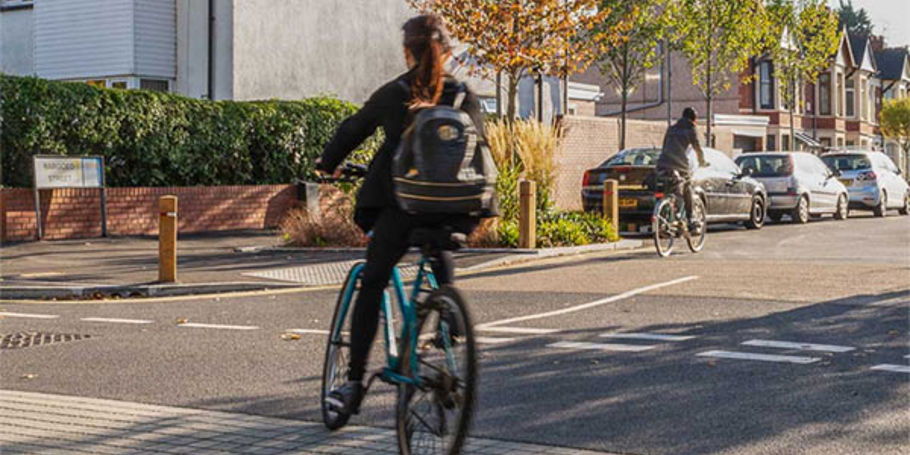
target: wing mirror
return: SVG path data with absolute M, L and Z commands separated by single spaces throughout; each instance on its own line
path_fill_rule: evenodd
M 753 176 L 755 172 L 755 168 L 747 167 L 749 168 L 744 168 L 739 175 L 740 178 Z
M 836 177 L 840 177 L 842 176 L 842 172 L 838 169 L 833 169 L 831 172 L 831 176 Z

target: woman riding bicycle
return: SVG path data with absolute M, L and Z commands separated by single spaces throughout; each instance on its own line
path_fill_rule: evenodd
M 318 172 L 340 174 L 339 166 L 349 154 L 381 126 L 385 134 L 385 141 L 374 156 L 357 199 L 354 218 L 357 225 L 365 232 L 372 232 L 367 250 L 366 261 L 352 319 L 350 367 L 347 383 L 331 392 L 325 402 L 339 412 L 350 415 L 358 413 L 364 390 L 363 381 L 369 352 L 377 331 L 382 294 L 388 284 L 394 267 L 410 247 L 409 236 L 417 228 L 445 228 L 468 235 L 480 220 L 473 216 L 440 214 L 420 215 L 405 212 L 398 207 L 393 190 L 392 167 L 394 154 L 415 110 L 439 104 L 452 105 L 460 92 L 465 93 L 461 107 L 471 118 L 480 136 L 484 138 L 482 113 L 478 98 L 444 70 L 444 64 L 451 55 L 450 39 L 441 19 L 433 15 L 421 15 L 408 20 L 403 27 L 405 60 L 409 70 L 378 89 L 358 112 L 343 122 L 331 141 L 327 144 L 316 166 Z M 433 271 L 439 285 L 452 283 L 454 276 L 454 263 L 451 252 L 441 251 L 432 262 Z

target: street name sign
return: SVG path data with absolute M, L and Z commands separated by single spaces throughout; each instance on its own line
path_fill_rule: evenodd
M 37 224 L 37 236 L 40 240 L 43 236 L 43 231 L 39 189 L 81 188 L 98 188 L 100 191 L 102 236 L 107 237 L 106 220 L 106 202 L 104 172 L 104 160 L 102 156 L 66 156 L 34 155 L 33 160 L 34 196 Z

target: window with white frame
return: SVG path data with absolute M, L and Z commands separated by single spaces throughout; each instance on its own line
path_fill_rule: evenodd
M 147 79 L 141 79 L 139 88 L 144 90 L 148 90 L 164 92 L 169 92 L 169 80 Z
M 867 117 L 871 123 L 875 123 L 876 105 L 876 92 L 874 84 L 874 80 L 870 78 L 868 82 L 868 88 L 867 92 L 868 102 L 868 110 Z
M 760 100 L 760 107 L 763 109 L 774 109 L 774 91 L 773 68 L 771 61 L 763 61 L 759 63 L 759 74 L 760 92 L 759 96 Z
M 830 95 L 831 81 L 831 77 L 829 73 L 825 73 L 820 75 L 818 82 L 818 90 L 819 94 L 818 107 L 818 111 L 820 115 L 830 115 L 831 113 Z
M 855 82 L 853 78 L 851 78 L 846 81 L 846 85 L 845 89 L 846 93 L 846 117 L 855 117 Z
M 867 89 L 868 85 L 864 82 L 866 81 L 862 79 L 860 81 L 860 115 L 861 119 L 866 120 L 868 117 L 868 104 Z
M 0 8 L 12 8 L 19 7 L 32 6 L 34 2 L 33 0 L 0 0 Z

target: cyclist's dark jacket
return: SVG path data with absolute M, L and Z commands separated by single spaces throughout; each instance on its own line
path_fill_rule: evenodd
M 663 144 L 662 152 L 658 160 L 657 167 L 658 170 L 676 170 L 687 173 L 690 172 L 689 160 L 686 153 L 689 147 L 694 146 L 699 144 L 696 130 L 693 122 L 685 118 L 681 118 L 667 130 Z
M 365 231 L 369 231 L 382 209 L 390 206 L 397 207 L 393 191 L 391 168 L 394 154 L 409 120 L 408 103 L 411 97 L 410 91 L 403 86 L 410 87 L 414 78 L 412 70 L 387 83 L 377 90 L 357 113 L 344 121 L 339 127 L 333 138 L 324 148 L 320 170 L 330 172 L 343 162 L 346 157 L 366 139 L 373 134 L 377 127 L 381 126 L 386 139 L 373 158 L 368 173 L 358 195 L 355 217 L 356 223 Z M 471 117 L 481 137 L 485 137 L 484 132 L 484 120 L 479 99 L 468 89 L 461 108 Z M 440 104 L 452 104 L 458 91 L 459 81 L 447 75 Z

